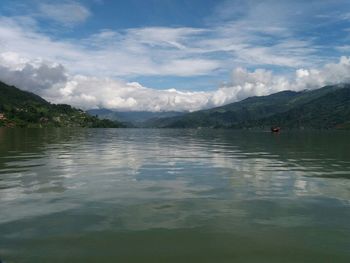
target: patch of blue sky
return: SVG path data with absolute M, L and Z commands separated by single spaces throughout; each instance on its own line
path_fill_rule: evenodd
M 244 0 L 138 0 L 118 1 L 96 0 L 66 0 L 62 1 L 40 0 L 25 1 L 17 0 L 1 0 L 0 16 L 22 23 L 28 23 L 23 29 L 37 34 L 44 39 L 46 37 L 57 43 L 67 43 L 75 49 L 75 57 L 68 54 L 53 54 L 52 57 L 60 58 L 59 63 L 71 62 L 77 57 L 82 57 L 86 51 L 87 61 L 90 57 L 92 68 L 85 66 L 73 69 L 74 73 L 89 74 L 94 71 L 99 76 L 105 73 L 111 77 L 117 77 L 132 81 L 139 81 L 144 85 L 159 89 L 171 88 L 197 90 L 206 90 L 215 89 L 221 83 L 229 80 L 231 71 L 237 67 L 244 67 L 251 71 L 261 68 L 280 74 L 294 74 L 295 69 L 314 66 L 318 67 L 328 62 L 335 62 L 341 56 L 350 54 L 350 2 L 346 0 L 305 1 L 269 0 L 262 1 Z M 94 64 L 103 61 L 105 56 L 106 66 L 93 68 Z M 118 60 L 126 66 L 117 66 Z

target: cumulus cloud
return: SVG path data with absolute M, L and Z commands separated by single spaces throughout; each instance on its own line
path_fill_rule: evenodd
M 181 92 L 174 89 L 164 90 L 157 90 L 144 87 L 140 84 L 135 82 L 127 83 L 122 81 L 109 79 L 100 79 L 92 77 L 80 76 L 74 76 L 58 90 L 60 96 L 57 96 L 57 89 L 53 97 L 58 102 L 64 102 L 76 105 L 80 105 L 85 108 L 106 108 L 118 110 L 140 110 L 155 111 L 176 110 L 180 111 L 185 110 L 196 110 L 204 106 L 207 99 L 208 94 L 201 92 Z
M 324 87 L 322 86 L 343 83 L 350 83 L 350 58 L 342 56 L 337 63 L 328 63 L 318 69 L 296 69 L 294 76 L 286 76 L 274 74 L 270 71 L 263 69 L 257 69 L 251 72 L 248 71 L 242 68 L 236 68 L 232 74 L 232 82 L 224 87 L 218 89 L 214 94 L 213 98 L 215 99 L 214 104 L 225 104 L 234 101 L 238 101 L 251 96 L 261 96 L 270 94 L 285 90 L 290 90 L 297 91 L 314 89 Z M 221 96 L 214 96 L 219 94 Z
M 64 67 L 62 65 L 55 63 L 51 63 L 40 60 L 41 59 L 30 61 L 27 59 L 21 57 L 17 54 L 12 52 L 8 52 L 0 54 L 0 80 L 9 83 L 18 87 L 22 89 L 30 91 L 36 93 L 40 95 L 44 95 L 47 90 L 52 88 L 59 84 L 67 82 L 67 74 Z
M 67 103 L 84 109 L 105 108 L 122 111 L 138 111 L 142 110 L 151 111 L 191 111 L 218 106 L 241 100 L 248 97 L 266 95 L 284 90 L 301 90 L 318 88 L 330 84 L 350 82 L 350 58 L 342 56 L 338 63 L 327 64 L 318 69 L 298 69 L 292 77 L 277 75 L 271 71 L 260 69 L 249 71 L 243 68 L 236 68 L 232 73 L 231 82 L 213 91 L 200 92 L 188 91 L 180 91 L 175 89 L 159 90 L 146 87 L 136 82 L 127 82 L 116 79 L 73 74 L 67 71 L 62 65 L 41 60 L 30 60 L 22 57 L 15 53 L 0 53 L 0 79 L 22 89 L 32 91 L 54 103 Z

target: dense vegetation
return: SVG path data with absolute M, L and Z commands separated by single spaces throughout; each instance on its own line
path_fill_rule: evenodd
M 350 85 L 341 85 L 327 86 L 317 90 L 297 92 L 289 91 L 285 91 L 266 96 L 248 98 L 242 101 L 211 109 L 194 112 L 178 117 L 161 119 L 154 122 L 150 122 L 149 126 L 165 127 L 170 128 L 196 128 L 201 127 L 224 128 L 261 128 L 266 129 L 272 126 L 280 126 L 284 128 L 294 128 L 298 129 L 303 128 L 321 129 L 338 128 L 350 128 Z
M 20 90 L 13 86 L 10 86 L 0 81 L 0 126 L 11 127 L 93 127 L 124 127 L 121 123 L 109 120 L 102 120 L 94 116 L 92 116 L 79 109 L 75 109 L 69 105 L 61 104 L 52 104 L 40 97 L 32 93 Z

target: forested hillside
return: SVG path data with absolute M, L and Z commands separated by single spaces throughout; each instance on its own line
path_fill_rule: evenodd
M 123 127 L 123 124 L 115 121 L 107 120 L 102 120 L 94 116 L 88 114 L 82 110 L 74 108 L 69 105 L 63 104 L 52 104 L 35 94 L 25 91 L 23 91 L 13 86 L 10 86 L 0 81 L 0 127 L 4 126 L 7 127 Z

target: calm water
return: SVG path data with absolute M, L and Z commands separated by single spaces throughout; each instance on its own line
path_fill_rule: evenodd
M 0 129 L 0 258 L 6 262 L 51 262 L 229 262 L 277 263 L 294 262 L 350 262 L 350 133 L 334 132 L 301 132 L 274 134 L 259 132 L 247 132 L 203 130 L 81 129 L 83 130 Z

